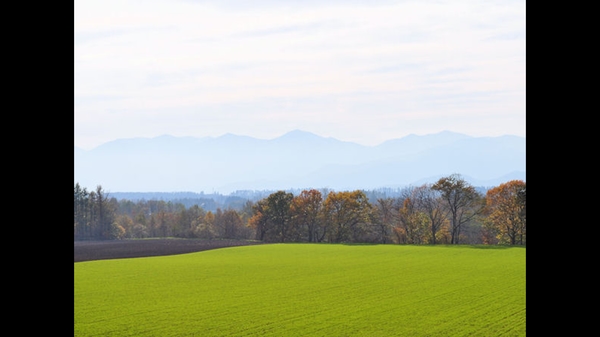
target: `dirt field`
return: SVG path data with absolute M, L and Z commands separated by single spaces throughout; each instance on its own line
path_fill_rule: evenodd
M 263 242 L 239 240 L 210 240 L 188 239 L 147 239 L 143 240 L 126 240 L 104 241 L 74 241 L 74 262 L 109 259 L 170 255 L 188 253 L 227 247 L 260 244 Z

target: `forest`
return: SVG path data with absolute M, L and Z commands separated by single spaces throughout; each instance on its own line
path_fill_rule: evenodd
M 74 183 L 74 240 L 108 240 L 169 237 L 209 239 L 242 239 L 269 242 L 377 243 L 388 244 L 457 244 L 526 245 L 526 183 L 521 180 L 513 180 L 488 189 L 484 193 L 464 180 L 459 173 L 440 178 L 435 183 L 406 187 L 395 197 L 378 197 L 363 190 L 339 191 L 307 189 L 296 192 L 276 191 L 257 201 L 249 200 L 235 208 L 208 210 L 197 204 L 192 205 L 164 200 L 133 200 L 112 198 L 99 184 L 93 191 Z

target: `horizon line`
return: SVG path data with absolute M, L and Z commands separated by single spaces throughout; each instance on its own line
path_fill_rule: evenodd
M 78 146 L 74 144 L 75 149 L 86 151 L 90 151 L 103 145 L 113 142 L 123 140 L 148 140 L 163 137 L 169 137 L 183 139 L 183 138 L 200 139 L 215 139 L 222 138 L 227 136 L 244 137 L 265 141 L 272 141 L 293 133 L 301 133 L 310 134 L 325 139 L 331 139 L 343 142 L 356 144 L 367 147 L 376 147 L 390 141 L 403 139 L 407 137 L 420 137 L 436 135 L 444 133 L 448 133 L 460 135 L 472 138 L 495 138 L 509 136 L 523 138 L 527 137 L 511 134 L 504 134 L 497 136 L 474 136 L 459 132 L 448 130 L 444 130 L 432 133 L 420 134 L 411 133 L 397 138 L 391 138 L 383 141 L 375 145 L 367 145 L 357 142 L 344 140 L 329 136 L 323 136 L 311 131 L 308 131 L 300 129 L 293 129 L 278 136 L 271 138 L 261 138 L 253 136 L 228 132 L 222 134 L 218 136 L 177 136 L 169 134 L 163 134 L 155 136 L 146 137 L 140 136 L 141 137 L 118 138 L 101 143 L 88 149 Z

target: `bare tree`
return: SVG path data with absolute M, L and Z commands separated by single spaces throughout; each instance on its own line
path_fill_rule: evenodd
M 389 239 L 393 226 L 395 217 L 394 212 L 394 198 L 378 198 L 375 205 L 375 219 L 374 223 L 377 227 L 378 231 L 378 238 L 381 243 L 387 243 Z
M 419 187 L 418 187 L 413 190 L 413 198 L 417 208 L 427 216 L 429 220 L 429 229 L 431 236 L 430 240 L 431 244 L 436 244 L 436 238 L 437 234 L 441 228 L 447 215 L 447 212 L 442 204 L 441 193 L 438 191 L 432 188 L 431 184 L 425 184 Z
M 226 209 L 225 211 L 221 211 L 221 209 L 217 209 L 217 212 L 215 216 L 215 225 L 219 237 L 227 239 L 236 239 L 242 237 L 242 233 L 243 223 L 241 218 L 235 210 L 231 209 Z

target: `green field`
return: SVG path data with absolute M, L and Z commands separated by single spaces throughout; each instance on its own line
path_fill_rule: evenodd
M 219 249 L 195 253 L 169 256 L 80 262 L 74 264 L 74 336 L 525 336 L 526 308 L 525 247 L 470 246 L 339 245 L 319 244 L 273 244 Z

